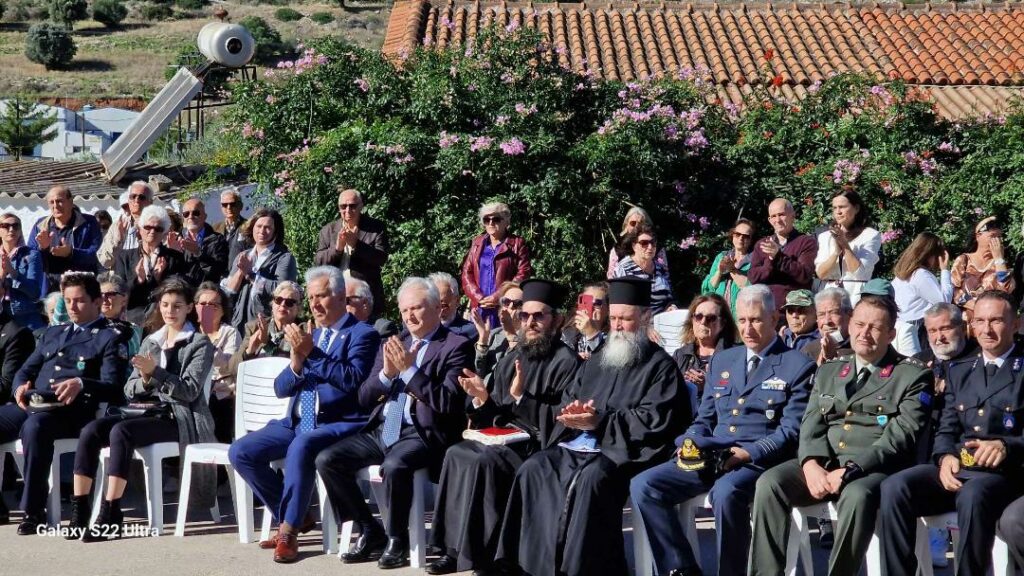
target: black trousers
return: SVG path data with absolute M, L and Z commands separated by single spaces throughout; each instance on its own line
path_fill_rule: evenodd
M 0 406 L 0 443 L 4 443 L 16 440 L 19 436 L 21 428 L 24 423 L 27 419 L 28 413 L 21 409 L 17 404 L 11 402 Z
M 984 471 L 962 470 L 957 476 L 964 484 L 956 493 L 946 490 L 940 482 L 938 465 L 922 464 L 890 476 L 881 484 L 880 517 L 883 574 L 892 576 L 916 573 L 918 560 L 914 552 L 916 536 L 917 518 L 957 511 L 960 537 L 956 551 L 956 573 L 962 576 L 984 576 L 991 565 L 991 551 L 994 540 L 997 520 L 1007 505 L 1023 492 L 1022 477 Z
M 339 522 L 354 520 L 366 526 L 372 525 L 374 518 L 357 483 L 357 474 L 360 469 L 372 465 L 380 465 L 384 491 L 388 500 L 387 513 L 384 519 L 388 536 L 408 542 L 408 525 L 414 485 L 413 478 L 416 470 L 427 466 L 443 456 L 425 444 L 413 426 L 407 425 L 403 426 L 399 440 L 390 447 L 385 447 L 381 439 L 382 425 L 373 430 L 350 436 L 321 451 L 316 460 L 316 467 L 326 486 L 330 499 Z
M 178 442 L 178 430 L 176 422 L 172 419 L 147 417 L 127 418 L 120 416 L 109 416 L 92 421 L 83 428 L 80 434 L 75 457 L 74 470 L 75 474 L 92 478 L 96 476 L 101 449 L 110 446 L 110 456 L 107 471 L 108 476 L 128 479 L 134 449 L 164 442 Z
M 998 524 L 998 530 L 1003 540 L 1008 544 L 1009 552 L 1015 563 L 1018 570 L 1024 568 L 1024 497 L 1020 497 L 1011 504 L 1003 513 Z

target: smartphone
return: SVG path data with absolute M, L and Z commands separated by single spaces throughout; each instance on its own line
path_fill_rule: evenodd
M 589 317 L 593 317 L 594 307 L 594 299 L 593 295 L 587 294 L 583 294 L 578 297 L 577 305 L 577 309 L 585 311 Z

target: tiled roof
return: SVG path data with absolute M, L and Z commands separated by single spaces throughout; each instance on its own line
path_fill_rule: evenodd
M 673 73 L 686 68 L 707 70 L 715 84 L 736 95 L 749 86 L 773 80 L 764 70 L 765 54 L 771 52 L 775 72 L 783 78 L 783 93 L 804 94 L 803 88 L 836 73 L 852 72 L 915 83 L 934 96 L 941 114 L 957 118 L 972 110 L 997 113 L 1019 89 L 994 87 L 1024 87 L 1024 2 L 1000 4 L 889 5 L 811 4 L 604 3 L 448 2 L 441 0 L 396 0 L 383 49 L 391 56 L 425 43 L 442 47 L 461 44 L 488 25 L 520 25 L 538 29 L 551 41 L 553 54 L 564 65 L 579 72 L 591 71 L 604 78 L 625 81 Z
M 69 186 L 76 197 L 94 200 L 116 200 L 130 182 L 137 180 L 147 180 L 152 176 L 164 176 L 171 182 L 170 190 L 157 194 L 160 199 L 174 198 L 178 185 L 193 181 L 205 170 L 201 167 L 148 163 L 138 163 L 128 168 L 117 185 L 106 182 L 103 165 L 98 162 L 83 162 L 32 160 L 0 161 L 0 197 L 17 198 L 42 198 L 52 186 L 61 184 Z

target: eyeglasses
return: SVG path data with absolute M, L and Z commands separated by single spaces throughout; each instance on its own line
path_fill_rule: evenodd
M 210 307 L 214 307 L 219 308 L 223 306 L 219 302 L 211 301 L 200 301 L 196 303 L 196 306 Z
M 5 230 L 21 230 L 21 223 L 11 222 L 13 223 L 0 223 L 0 229 Z
M 146 201 L 150 200 L 148 196 L 144 194 L 129 194 L 129 200 L 139 202 Z
M 149 232 L 157 232 L 159 233 L 164 231 L 164 228 L 162 226 L 154 225 L 145 225 L 141 228 Z
M 657 243 L 653 240 L 638 240 L 637 242 L 641 247 L 646 248 L 650 247 L 656 244 Z
M 360 208 L 360 204 L 356 203 L 347 203 L 345 204 L 338 204 L 338 209 L 343 211 L 346 210 L 356 210 Z
M 540 322 L 546 317 L 548 313 L 543 311 L 539 312 L 532 313 L 521 311 L 519 314 L 519 318 L 521 323 L 529 323 L 535 321 Z
M 743 239 L 748 240 L 752 238 L 752 235 L 739 232 L 733 232 L 732 235 L 735 238 L 739 238 Z
M 298 300 L 290 298 L 280 297 L 276 297 L 272 300 L 277 304 L 284 307 L 289 308 L 295 307 L 298 303 Z
M 104 299 L 111 299 L 115 297 L 123 295 L 121 293 L 116 291 L 111 291 L 113 292 L 102 292 L 100 296 Z
M 641 220 L 635 220 L 633 221 L 628 221 L 627 224 L 628 227 L 635 227 L 641 224 Z
M 603 306 L 605 302 L 603 299 L 598 299 L 596 298 L 592 300 L 593 306 L 596 308 Z
M 703 323 L 713 323 L 718 322 L 719 316 L 715 314 L 711 314 L 695 313 L 693 317 L 695 321 Z
M 231 208 L 239 206 L 241 203 L 237 201 L 235 202 L 229 202 L 227 203 L 223 202 L 221 203 L 221 207 L 227 209 L 227 208 Z
M 523 301 L 521 300 L 515 300 L 507 297 L 501 297 L 499 302 L 502 307 L 509 307 L 515 309 L 521 308 Z
M 483 224 L 497 224 L 503 222 L 503 217 L 496 215 L 487 215 L 482 218 Z
M 191 211 L 184 211 L 180 214 L 185 218 L 190 218 L 194 216 L 197 217 L 201 217 L 203 214 L 203 212 L 199 210 L 193 210 Z
M 346 296 L 346 304 L 353 306 L 363 304 L 366 300 L 360 296 Z

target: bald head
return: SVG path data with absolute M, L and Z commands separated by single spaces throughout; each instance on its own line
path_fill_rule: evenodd
M 768 213 L 770 223 L 776 235 L 785 238 L 792 232 L 795 221 L 795 211 L 791 202 L 784 198 L 777 198 L 770 203 Z

